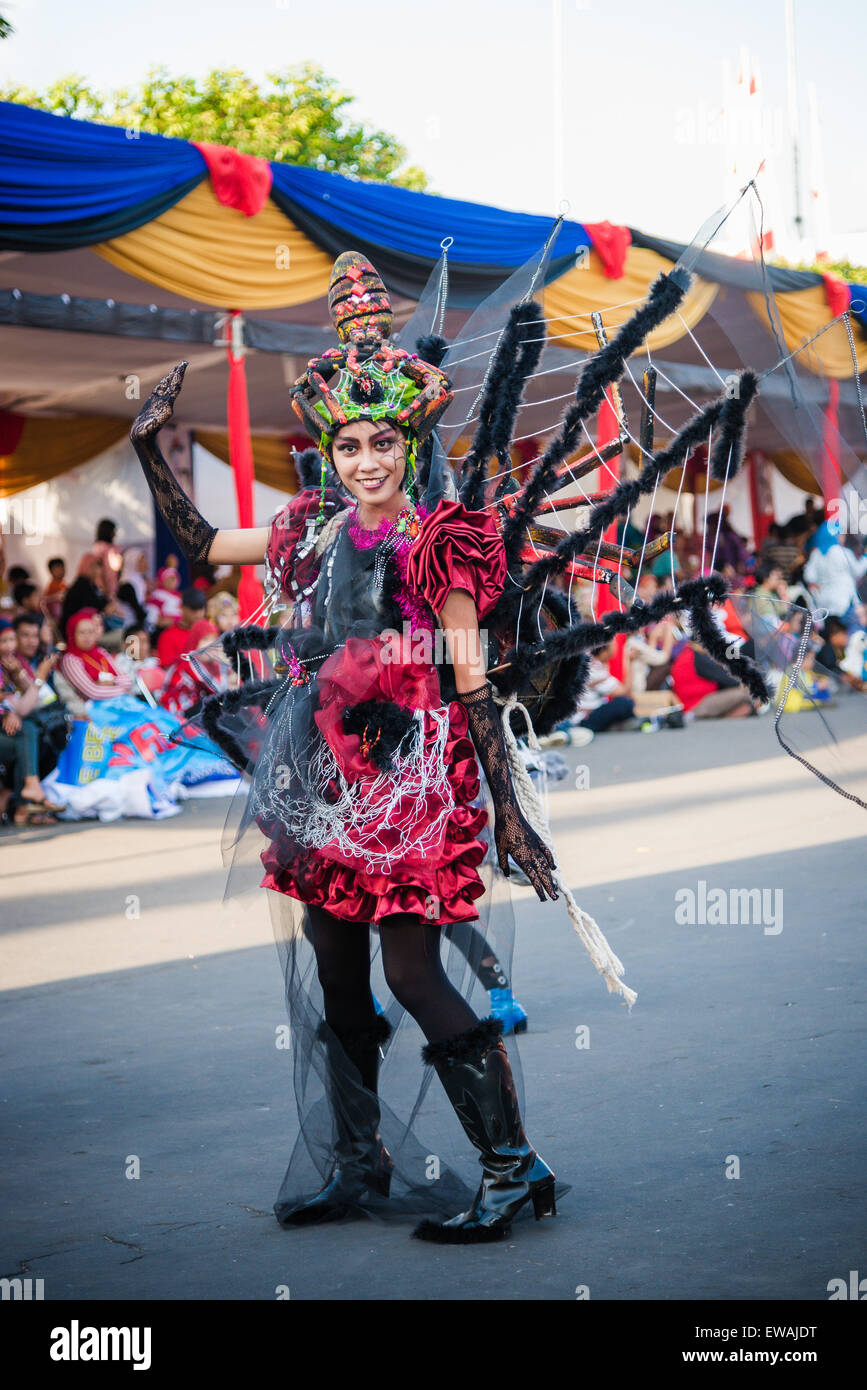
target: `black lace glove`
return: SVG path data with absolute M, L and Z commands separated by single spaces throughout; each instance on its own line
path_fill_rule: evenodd
M 559 897 L 550 872 L 555 866 L 554 856 L 522 814 L 516 796 L 510 772 L 500 713 L 494 701 L 491 685 L 487 683 L 479 689 L 456 696 L 467 711 L 469 730 L 490 787 L 495 810 L 494 837 L 500 868 L 509 877 L 508 858 L 510 854 L 531 881 L 540 899 Z
M 155 436 L 172 415 L 174 402 L 179 393 L 188 363 L 183 361 L 159 382 L 135 419 L 130 432 L 130 439 L 141 463 L 149 487 L 159 511 L 182 552 L 191 564 L 206 560 L 217 529 L 207 523 L 176 480 L 160 450 Z

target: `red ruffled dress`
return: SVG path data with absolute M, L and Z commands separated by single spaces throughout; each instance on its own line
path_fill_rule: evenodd
M 487 809 L 472 804 L 479 791 L 479 772 L 463 706 L 457 701 L 442 705 L 438 671 L 431 658 L 434 622 L 452 588 L 470 592 L 481 624 L 496 604 L 506 579 L 505 553 L 496 525 L 488 513 L 469 511 L 457 502 L 442 502 L 423 520 L 416 537 L 396 551 L 395 562 L 400 582 L 395 601 L 407 620 L 398 641 L 393 630 L 374 639 L 352 636 L 325 658 L 315 675 L 318 700 L 314 721 L 341 773 L 356 795 L 372 797 L 359 844 L 353 843 L 353 829 L 311 848 L 269 825 L 270 843 L 261 855 L 266 872 L 262 885 L 324 909 L 340 919 L 362 923 L 380 922 L 395 914 L 410 914 L 424 921 L 444 924 L 477 919 L 475 901 L 486 891 L 478 871 L 487 849 L 479 834 L 487 821 Z M 393 776 L 384 798 L 382 773 L 363 752 L 361 736 L 344 728 L 344 711 L 367 701 L 391 702 L 414 715 L 423 732 L 418 736 L 426 766 L 440 772 L 419 786 Z M 298 547 L 311 501 L 302 493 L 273 522 L 267 561 L 289 597 L 312 592 L 310 552 L 302 555 L 299 575 L 288 547 Z M 329 556 L 326 550 L 317 582 L 322 584 Z

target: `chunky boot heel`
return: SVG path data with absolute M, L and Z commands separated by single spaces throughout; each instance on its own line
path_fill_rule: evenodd
M 546 1217 L 552 1217 L 556 1215 L 555 1186 L 554 1178 L 549 1178 L 542 1181 L 532 1189 L 532 1199 L 535 1216 L 537 1220 Z
M 523 1129 L 509 1059 L 501 1039 L 503 1025 L 500 1019 L 490 1018 L 480 1021 L 473 1029 L 442 1042 L 429 1043 L 423 1050 L 423 1059 L 435 1068 L 469 1140 L 478 1149 L 483 1170 L 482 1182 L 470 1209 L 446 1222 L 423 1221 L 413 1232 L 415 1238 L 438 1243 L 479 1243 L 504 1239 L 510 1234 L 512 1218 L 531 1200 L 537 1218 L 556 1215 L 554 1174 L 529 1144 Z

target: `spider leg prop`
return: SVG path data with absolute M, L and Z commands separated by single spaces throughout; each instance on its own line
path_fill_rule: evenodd
M 563 540 L 554 555 L 537 563 L 525 578 L 525 588 L 530 591 L 558 573 L 560 563 L 585 550 L 615 521 L 630 511 L 642 495 L 649 494 L 657 483 L 672 469 L 684 463 L 699 444 L 703 443 L 712 427 L 718 427 L 718 434 L 711 457 L 710 468 L 728 466 L 730 478 L 735 475 L 740 465 L 746 413 L 757 391 L 757 379 L 754 373 L 745 370 L 738 379 L 738 390 L 735 396 L 727 396 L 712 403 L 692 418 L 665 449 L 651 455 L 643 465 L 637 478 L 620 483 L 606 500 L 593 509 L 586 526 Z
M 445 493 L 440 481 L 438 490 L 436 484 L 440 480 L 435 480 L 435 487 L 429 497 L 425 495 L 430 484 L 430 470 L 434 455 L 434 435 L 432 431 L 422 442 L 419 448 L 417 458 L 417 476 L 425 505 L 431 510 Z M 435 367 L 440 367 L 449 348 L 448 340 L 437 334 L 430 334 L 417 339 L 416 348 L 419 357 Z M 434 489 L 438 491 L 438 495 L 434 498 Z
M 636 606 L 625 612 L 612 611 L 596 622 L 579 623 L 547 636 L 542 645 L 534 648 L 513 649 L 499 667 L 493 668 L 489 674 L 497 674 L 497 688 L 500 694 L 508 695 L 523 688 L 536 669 L 607 645 L 616 635 L 632 633 L 671 614 L 687 614 L 690 618 L 697 638 L 713 658 L 728 665 L 759 702 L 769 699 L 768 689 L 758 667 L 749 658 L 727 655 L 729 647 L 713 620 L 711 608 L 726 597 L 726 587 L 722 577 L 713 575 L 685 582 L 676 594 L 669 590 L 661 593 L 648 604 Z
M 516 417 L 525 384 L 537 367 L 544 344 L 544 320 L 541 309 L 534 301 L 514 305 L 492 359 L 486 377 L 479 413 L 479 423 L 471 447 L 462 464 L 459 494 L 461 502 L 469 509 L 480 509 L 484 500 L 487 465 L 492 456 L 497 456 L 503 469 L 508 466 L 509 450 Z
M 617 633 L 635 631 L 671 612 L 688 609 L 696 636 L 712 657 L 729 666 L 759 702 L 770 698 L 763 677 L 752 660 L 732 653 L 709 612 L 711 605 L 726 598 L 725 583 L 716 575 L 684 584 L 677 595 L 670 592 L 659 595 L 652 604 L 638 606 L 625 613 L 611 613 L 596 624 L 580 623 L 546 637 L 541 646 L 521 651 L 517 644 L 497 669 L 497 686 L 501 694 L 519 689 L 535 671 L 585 651 L 605 645 Z M 661 477 L 684 461 L 696 446 L 704 440 L 711 425 L 719 426 L 710 466 L 727 466 L 730 476 L 738 470 L 742 449 L 746 413 L 757 390 L 755 375 L 746 372 L 740 377 L 737 395 L 714 402 L 690 421 L 666 449 L 648 456 L 637 479 L 621 483 L 606 500 L 594 508 L 585 528 L 562 539 L 554 550 L 537 558 L 524 577 L 524 603 L 583 554 L 614 520 L 628 513 L 642 495 L 651 492 Z M 490 620 L 495 623 L 499 615 L 495 609 Z
M 604 400 L 606 388 L 616 382 L 624 372 L 626 359 L 639 347 L 647 335 L 674 311 L 684 296 L 685 288 L 671 276 L 662 275 L 654 282 L 647 300 L 599 353 L 585 363 L 578 381 L 575 401 L 566 413 L 557 436 L 549 446 L 535 470 L 525 491 L 521 506 L 510 516 L 503 530 L 503 539 L 510 571 L 514 568 L 528 524 L 555 478 L 557 469 L 575 450 L 583 422 L 598 410 Z
M 220 725 L 221 717 L 234 712 L 242 705 L 259 708 L 263 717 L 271 697 L 283 682 L 279 679 L 248 681 L 235 690 L 210 696 L 203 701 L 199 718 L 204 731 L 241 773 L 249 773 L 254 758 L 243 749 L 231 733 Z

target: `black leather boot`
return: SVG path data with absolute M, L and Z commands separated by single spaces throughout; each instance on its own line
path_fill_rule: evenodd
M 530 1200 L 537 1218 L 556 1215 L 554 1174 L 529 1144 L 524 1132 L 508 1056 L 501 1038 L 503 1022 L 489 1017 L 468 1031 L 441 1042 L 429 1043 L 422 1050 L 423 1059 L 434 1066 L 467 1136 L 480 1153 L 483 1170 L 482 1182 L 470 1209 L 444 1223 L 425 1220 L 413 1231 L 414 1238 L 441 1243 L 472 1243 L 499 1240 L 509 1235 L 512 1217 Z
M 380 1107 L 376 1091 L 381 1044 L 390 1036 L 391 1029 L 384 1017 L 380 1016 L 367 1028 L 338 1034 L 326 1024 L 319 1030 L 326 1047 L 328 1096 L 336 1131 L 333 1169 L 324 1187 L 310 1199 L 288 1210 L 276 1209 L 280 1225 L 308 1225 L 334 1221 L 359 1214 L 367 1193 L 374 1192 L 384 1197 L 389 1195 L 393 1162 L 379 1135 Z

